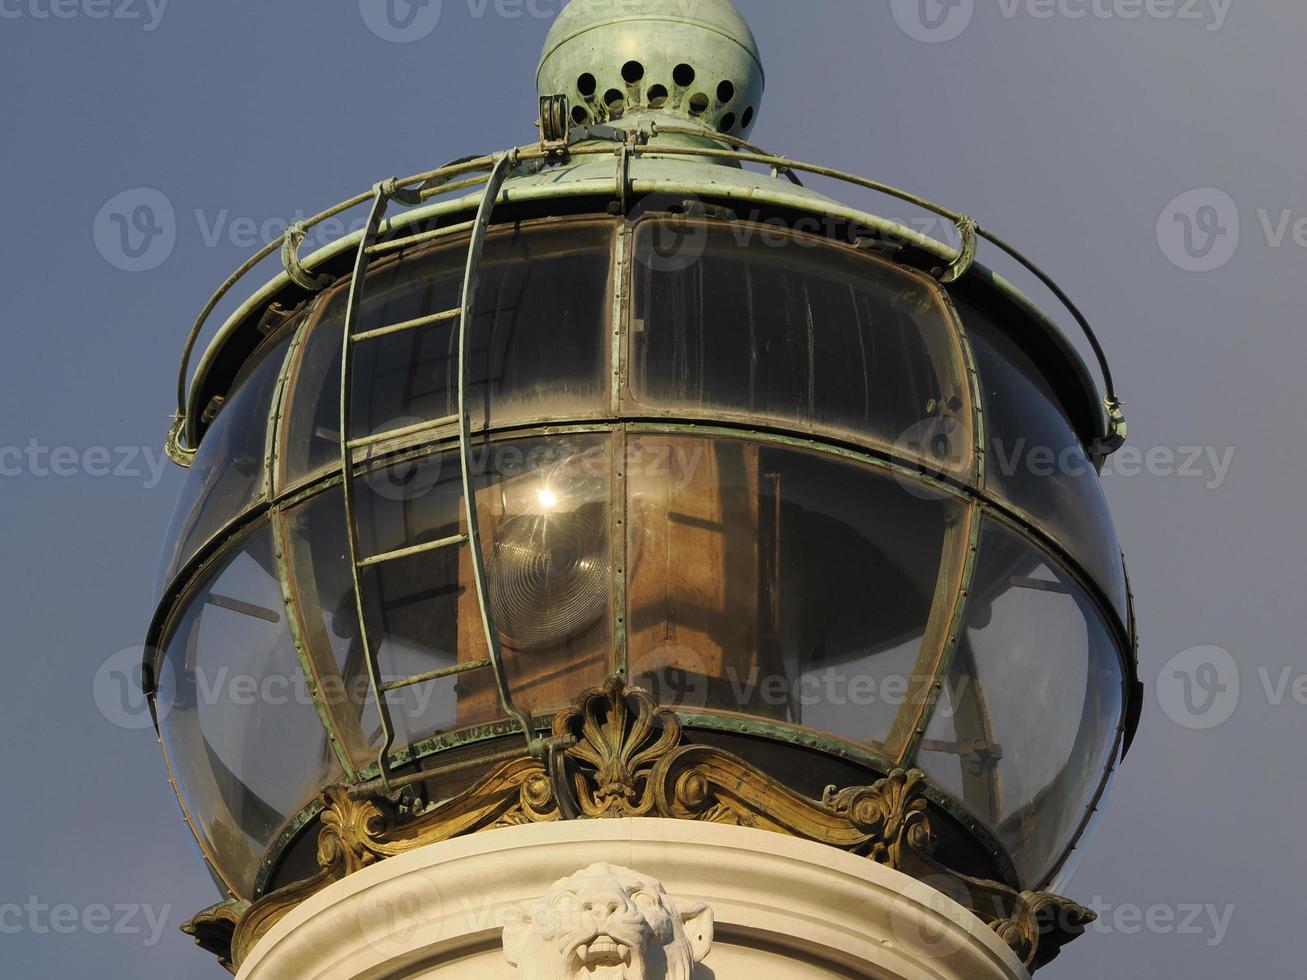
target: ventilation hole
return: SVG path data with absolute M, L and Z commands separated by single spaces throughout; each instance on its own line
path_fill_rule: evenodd
M 639 82 L 644 78 L 645 72 L 644 66 L 639 61 L 629 61 L 622 67 L 622 78 L 629 84 L 635 84 Z
M 720 83 L 717 90 L 717 96 L 719 101 L 724 104 L 729 102 L 735 97 L 735 87 L 733 83 L 728 80 Z
M 651 108 L 660 108 L 665 105 L 669 96 L 668 90 L 665 86 L 656 84 L 648 89 L 648 103 Z
M 741 124 L 742 128 L 747 129 L 751 124 L 754 118 L 755 112 L 753 107 L 746 108 L 746 110 L 742 118 Z
M 624 93 L 617 89 L 610 89 L 605 93 L 604 100 L 605 105 L 612 111 L 619 111 L 625 107 L 626 97 Z
M 710 99 L 705 93 L 697 93 L 691 99 L 689 104 L 690 112 L 695 115 L 701 115 L 707 111 L 710 105 Z
M 573 107 L 572 114 L 573 121 L 579 125 L 587 124 L 590 120 L 590 116 L 587 110 L 581 105 Z
M 719 125 L 719 132 L 726 133 L 734 128 L 736 120 L 735 114 L 728 112 L 723 118 Z
M 694 68 L 688 64 L 682 63 L 674 68 L 673 78 L 675 83 L 682 88 L 687 88 L 694 83 L 697 76 Z
M 584 73 L 578 78 L 577 85 L 578 90 L 582 96 L 589 98 L 593 96 L 597 90 L 597 81 L 594 75 L 588 73 Z

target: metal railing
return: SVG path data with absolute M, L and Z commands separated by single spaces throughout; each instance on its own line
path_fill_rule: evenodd
M 1103 455 L 1109 455 L 1125 442 L 1126 422 L 1107 356 L 1086 317 L 1055 281 L 1023 253 L 971 217 L 894 186 L 836 169 L 768 153 L 742 139 L 698 129 L 646 121 L 636 129 L 623 129 L 602 125 L 571 128 L 562 138 L 519 147 L 500 154 L 467 158 L 443 167 L 386 182 L 387 198 L 416 206 L 442 195 L 486 183 L 489 188 L 498 174 L 496 198 L 514 167 L 535 166 L 537 171 L 578 157 L 614 154 L 615 146 L 624 164 L 633 154 L 736 161 L 770 167 L 773 175 L 800 185 L 799 173 L 825 177 L 902 200 L 945 218 L 957 225 L 962 247 L 949 265 L 936 273 L 942 282 L 956 282 L 973 266 L 981 239 L 1003 251 L 1043 284 L 1074 318 L 1091 347 L 1103 378 L 1108 429 Z M 362 204 L 379 201 L 375 190 L 335 205 L 297 225 L 262 248 L 225 281 L 201 311 L 185 342 L 177 384 L 177 408 L 167 440 L 168 455 L 181 465 L 189 466 L 195 450 L 183 442 L 194 430 L 187 417 L 189 365 L 201 333 L 219 303 L 259 263 L 280 250 L 288 278 L 306 287 L 321 288 L 320 282 L 300 263 L 296 250 L 307 230 Z M 369 256 L 389 253 L 474 228 L 475 221 L 379 243 L 375 242 L 381 219 L 362 240 L 360 252 Z M 704 146 L 653 145 L 660 134 L 703 138 Z

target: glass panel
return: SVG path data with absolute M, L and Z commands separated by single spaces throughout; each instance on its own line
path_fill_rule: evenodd
M 972 464 L 971 397 L 951 316 L 937 290 L 921 278 L 868 255 L 745 225 L 722 226 L 648 221 L 637 234 L 631 352 L 631 395 L 640 404 L 698 418 L 732 415 L 753 420 L 773 419 L 793 427 L 831 432 L 929 459 L 932 466 L 966 477 Z M 940 434 L 947 437 L 946 453 L 935 455 Z
M 339 768 L 303 678 L 287 622 L 276 570 L 272 535 L 266 524 L 240 543 L 197 588 L 168 643 L 158 687 L 161 732 L 178 787 L 208 851 L 240 896 L 251 897 L 262 855 L 287 820 L 309 803 L 324 785 L 339 779 Z
M 490 236 L 484 255 L 472 336 L 473 356 L 469 401 L 474 426 L 509 424 L 536 419 L 574 419 L 606 414 L 610 391 L 608 343 L 612 225 L 608 223 L 522 229 Z M 448 321 L 360 343 L 356 352 L 352 436 L 366 436 L 452 415 L 457 411 L 457 322 Z M 291 395 L 283 476 L 291 483 L 338 460 L 340 344 L 347 290 L 340 290 L 310 337 Z M 357 330 L 365 332 L 457 308 L 467 254 L 463 239 L 370 274 Z
M 929 727 L 917 764 L 940 785 L 960 799 L 993 831 L 1012 857 L 1024 888 L 1038 888 L 1051 876 L 1085 817 L 1108 767 L 1122 713 L 1122 670 L 1116 648 L 1097 608 L 1059 567 L 1015 533 L 989 521 L 983 528 L 978 566 L 967 613 L 967 624 L 941 703 Z
M 1126 622 L 1127 592 L 1121 553 L 1099 477 L 1080 440 L 1059 408 L 1056 396 L 1035 364 L 1006 334 L 975 313 L 967 312 L 967 322 L 983 390 L 987 447 L 986 474 L 988 487 L 1050 532 L 1072 554 L 1082 561 Z
M 328 707 L 347 752 L 356 766 L 363 767 L 377 760 L 367 737 L 378 730 L 379 723 L 370 696 L 370 688 L 360 640 L 341 489 L 334 488 L 287 511 L 285 517 L 290 571 L 303 641 L 313 661 L 320 700 Z
M 881 749 L 901 710 L 908 710 L 924 635 L 934 615 L 941 560 L 959 522 L 960 504 L 931 494 L 910 492 L 887 473 L 815 454 L 741 441 L 631 435 L 628 456 L 628 629 L 632 676 L 666 702 L 742 712 L 825 731 Z
M 612 564 L 609 542 L 611 439 L 609 435 L 507 440 L 476 450 L 474 464 L 491 605 L 516 705 L 530 712 L 549 713 L 570 704 L 581 690 L 600 685 L 612 670 Z M 394 681 L 486 660 L 489 655 L 467 546 L 450 546 L 395 559 L 362 570 L 369 631 L 384 681 Z M 337 487 L 294 508 L 288 519 L 291 556 L 304 634 L 325 689 L 338 692 L 333 705 L 353 757 L 362 764 L 373 762 L 381 737 L 359 638 L 341 491 Z M 361 557 L 379 556 L 466 534 L 458 454 L 445 452 L 367 470 L 355 483 Z M 492 670 L 486 665 L 389 694 L 397 746 L 504 718 Z
M 251 358 L 202 440 L 182 491 L 167 535 L 156 594 L 161 594 L 184 564 L 225 525 L 264 496 L 268 415 L 288 348 L 297 326 L 290 326 L 277 342 L 268 344 Z
M 550 714 L 571 704 L 582 691 L 599 686 L 615 671 L 612 597 L 611 508 L 612 436 L 606 434 L 545 437 L 496 443 L 491 458 L 479 461 L 478 498 L 491 607 L 502 644 L 506 674 L 518 706 L 529 713 Z
M 394 560 L 361 571 L 369 635 L 383 680 L 392 682 L 489 658 L 467 547 L 449 547 Z M 360 557 L 377 556 L 466 534 L 458 454 L 446 453 L 374 469 L 355 482 Z M 391 693 L 388 698 L 398 746 L 503 718 L 489 667 L 449 676 Z M 373 747 L 381 743 L 379 728 L 364 731 Z

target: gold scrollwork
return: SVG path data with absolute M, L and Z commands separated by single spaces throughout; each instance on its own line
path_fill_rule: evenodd
M 586 819 L 649 817 L 702 821 L 768 830 L 840 848 L 934 885 L 978 915 L 1033 969 L 1049 961 L 1094 918 L 1093 913 L 1068 900 L 1042 893 L 1019 893 L 1003 884 L 963 876 L 936 861 L 937 838 L 931 824 L 926 775 L 916 770 L 895 770 L 869 787 L 828 788 L 821 801 L 808 798 L 728 752 L 711 746 L 687 744 L 679 716 L 615 676 L 602 688 L 588 691 L 555 717 L 552 730 L 558 744 L 569 744 L 550 768 L 538 759 L 524 756 L 499 767 L 462 794 L 403 820 L 385 798 L 355 799 L 346 788 L 328 789 L 318 839 L 319 875 L 269 894 L 254 904 L 208 911 L 191 922 L 226 965 L 237 966 L 267 932 L 302 901 L 334 882 L 389 857 L 452 838 L 495 828 L 561 820 L 564 812 Z M 220 938 L 231 929 L 230 956 Z

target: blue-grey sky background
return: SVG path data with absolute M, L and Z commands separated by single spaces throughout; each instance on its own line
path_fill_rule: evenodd
M 933 34 L 910 16 L 916 2 L 739 0 L 764 50 L 770 85 L 754 138 L 769 149 L 886 179 L 970 212 L 1040 259 L 1092 318 L 1113 361 L 1131 421 L 1131 446 L 1154 451 L 1152 473 L 1113 473 L 1105 480 L 1138 593 L 1147 699 L 1142 729 L 1088 857 L 1069 892 L 1104 916 L 1046 975 L 1059 978 L 1299 976 L 1307 715 L 1293 684 L 1307 669 L 1300 628 L 1307 466 L 1293 435 L 1304 421 L 1306 223 L 1304 107 L 1307 5 L 1266 0 L 964 0 Z M 215 978 L 226 975 L 176 927 L 215 898 L 170 791 L 152 732 L 124 730 L 96 708 L 94 678 L 108 657 L 143 640 L 161 540 L 184 475 L 176 467 L 151 475 L 172 407 L 176 365 L 185 332 L 208 295 L 248 254 L 230 224 L 310 213 L 386 178 L 533 139 L 534 67 L 557 0 L 446 0 L 438 27 L 416 44 L 386 41 L 368 28 L 357 2 L 72 0 L 0 1 L 1 320 L 0 429 L 0 454 L 0 591 L 5 627 L 0 740 L 7 750 L 0 827 L 0 969 L 2 977 Z M 92 236 L 97 214 L 119 193 L 140 187 L 164 194 L 177 214 L 176 246 L 157 269 L 129 273 L 114 266 Z M 1212 714 L 1186 719 L 1175 671 L 1221 680 Z M 99 906 L 147 907 L 163 924 L 156 943 L 144 912 L 100 918 Z M 70 447 L 55 472 L 26 448 Z M 1185 256 L 1180 209 L 1196 223 L 1195 254 Z M 1210 645 L 1230 651 L 1236 676 L 1211 652 L 1179 654 Z M 55 928 L 41 906 L 71 906 Z M 1214 453 L 1188 466 L 1186 446 Z M 1209 462 L 1235 450 L 1227 473 Z

